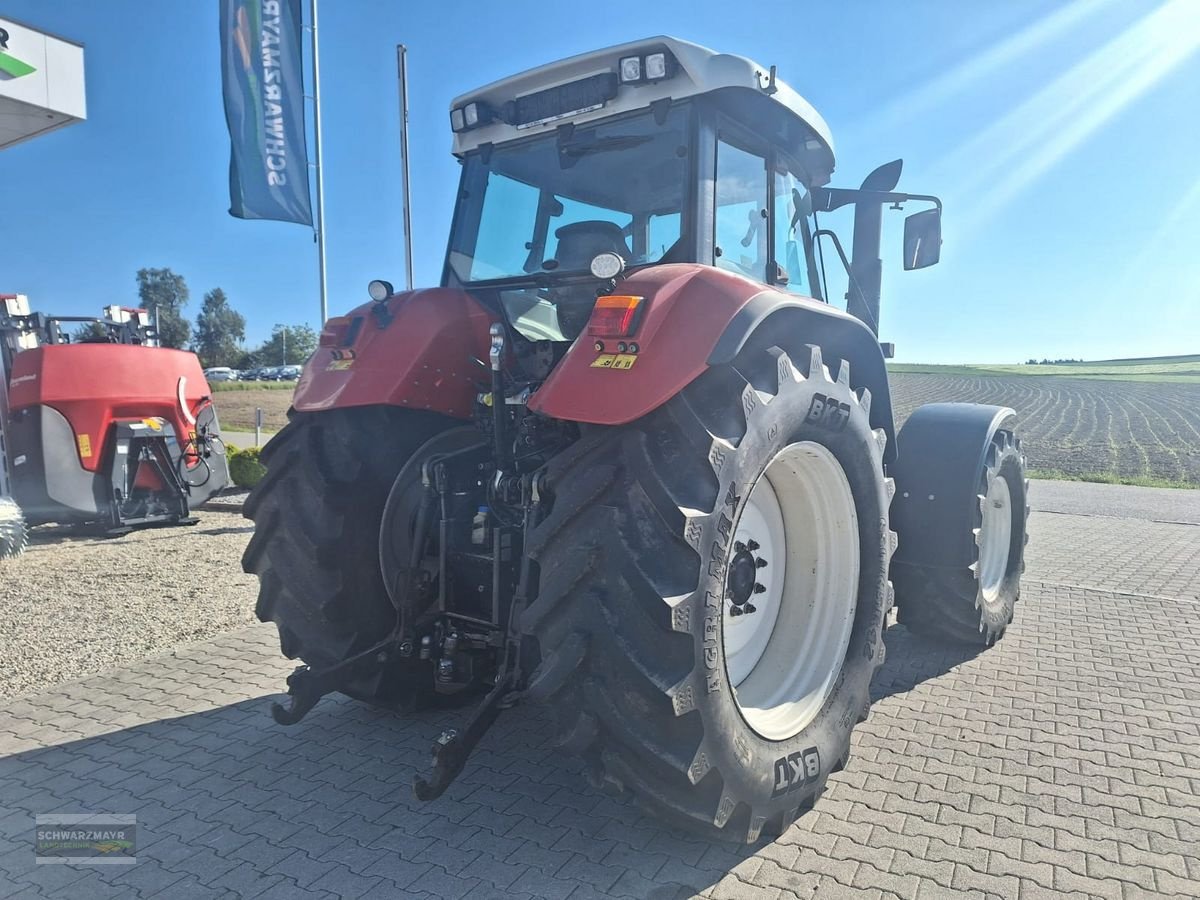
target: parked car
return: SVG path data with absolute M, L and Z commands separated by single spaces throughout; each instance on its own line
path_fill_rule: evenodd
M 237 372 L 229 367 L 212 367 L 204 370 L 204 375 L 209 382 L 230 382 L 238 380 Z
M 283 381 L 294 381 L 298 380 L 302 372 L 302 367 L 297 365 L 287 365 L 279 368 L 277 373 L 276 380 Z

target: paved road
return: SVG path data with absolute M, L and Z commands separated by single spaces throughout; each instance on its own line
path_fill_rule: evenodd
M 1134 518 L 1162 522 L 1200 524 L 1200 490 L 1148 488 L 1096 483 L 1038 480 L 1031 492 L 1031 507 L 1036 510 L 1081 515 Z
M 402 719 L 329 698 L 298 726 L 273 725 L 266 708 L 291 667 L 278 657 L 272 630 L 256 625 L 128 668 L 28 696 L 0 711 L 0 896 L 89 898 L 494 896 L 675 898 L 698 893 L 717 898 L 838 897 L 1087 897 L 1200 896 L 1200 655 L 1197 651 L 1200 526 L 1155 522 L 1156 495 L 1128 493 L 1133 518 L 1075 515 L 1087 484 L 1046 491 L 1030 521 L 1034 536 L 1018 623 L 995 649 L 978 655 L 935 648 L 893 625 L 871 717 L 855 734 L 854 757 L 813 811 L 776 840 L 740 850 L 683 837 L 585 785 L 577 764 L 552 750 L 546 719 L 535 709 L 507 712 L 447 796 L 430 805 L 415 804 L 408 784 L 426 763 L 429 743 L 456 716 L 441 714 Z M 30 844 L 35 812 L 135 812 L 139 827 L 138 863 L 131 866 L 33 866 Z M 1122 494 L 1111 493 L 1107 510 L 1119 510 Z

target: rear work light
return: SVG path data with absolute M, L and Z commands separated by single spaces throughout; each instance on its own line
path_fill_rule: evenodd
M 460 132 L 488 124 L 494 119 L 492 108 L 482 101 L 473 101 L 463 106 L 451 109 L 451 125 L 454 132 Z
M 658 51 L 644 56 L 632 56 L 620 58 L 618 62 L 618 74 L 621 83 L 625 85 L 655 82 L 674 76 L 675 59 L 668 51 Z
M 591 314 L 587 328 L 587 334 L 592 337 L 624 337 L 632 335 L 638 326 L 644 304 L 644 298 L 639 296 L 613 295 L 605 295 L 598 298 Z

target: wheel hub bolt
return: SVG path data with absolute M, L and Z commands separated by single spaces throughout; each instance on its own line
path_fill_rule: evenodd
M 726 598 L 730 601 L 729 614 L 731 618 L 756 612 L 758 608 L 749 600 L 753 595 L 764 593 L 767 588 L 756 580 L 755 573 L 768 565 L 767 561 L 754 555 L 754 551 L 759 549 L 760 545 L 751 539 L 744 542 L 738 541 L 734 543 L 735 554 L 729 565 L 726 589 Z

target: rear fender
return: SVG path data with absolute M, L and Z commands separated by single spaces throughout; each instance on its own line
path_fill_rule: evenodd
M 692 264 L 674 264 L 639 270 L 620 282 L 620 293 L 645 297 L 645 311 L 636 333 L 622 340 L 637 342 L 639 349 L 630 368 L 597 368 L 598 358 L 618 353 L 618 339 L 604 339 L 604 350 L 596 350 L 595 339 L 582 334 L 531 399 L 528 408 L 546 416 L 594 424 L 617 425 L 639 419 L 674 396 L 708 367 L 707 358 L 738 311 L 764 289 L 763 285 L 715 268 Z
M 1011 408 L 969 403 L 932 403 L 919 407 L 904 424 L 897 441 L 898 458 L 889 471 L 896 481 L 896 493 L 891 506 L 891 524 L 900 540 L 893 562 L 929 567 L 964 568 L 974 561 L 975 551 L 973 531 L 979 502 L 978 493 L 990 443 L 997 430 L 1015 428 L 1017 415 Z
M 887 370 L 881 347 L 872 331 L 858 319 L 826 304 L 771 289 L 758 295 L 738 311 L 708 358 L 709 365 L 729 364 L 742 352 L 776 345 L 793 354 L 806 344 L 820 346 L 825 360 L 844 360 L 850 364 L 850 385 L 855 391 L 868 390 L 871 397 L 869 419 L 872 429 L 882 429 L 888 437 L 883 456 L 885 464 L 893 461 L 897 454 L 896 439 Z
M 624 424 L 644 416 L 672 398 L 710 366 L 730 364 L 745 349 L 778 344 L 786 350 L 807 343 L 819 344 L 828 356 L 850 361 L 852 388 L 868 387 L 872 393 L 871 424 L 885 430 L 889 439 L 884 461 L 894 458 L 894 431 L 886 371 L 882 353 L 873 334 L 859 320 L 816 300 L 787 293 L 722 270 L 694 264 L 662 265 L 634 273 L 620 284 L 620 292 L 646 297 L 647 309 L 636 334 L 628 338 L 640 345 L 635 364 L 626 369 L 593 366 L 600 356 L 617 352 L 615 340 L 607 339 L 603 351 L 596 350 L 593 339 L 582 335 L 531 399 L 528 408 L 551 417 L 604 425 Z
M 387 302 L 391 320 L 382 326 L 370 303 L 326 324 L 321 346 L 305 366 L 294 396 L 293 407 L 300 412 L 381 404 L 429 410 L 460 418 L 470 418 L 477 391 L 486 389 L 488 374 L 471 360 L 486 360 L 489 346 L 488 329 L 494 317 L 467 293 L 451 289 L 433 288 L 397 294 Z

